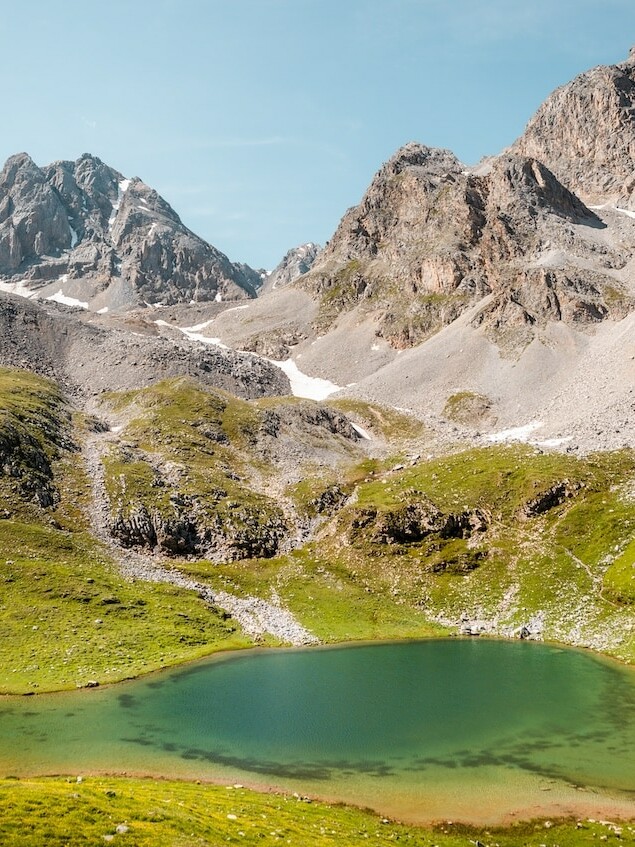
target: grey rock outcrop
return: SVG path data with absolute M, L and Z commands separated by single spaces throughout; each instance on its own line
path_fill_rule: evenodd
M 512 151 L 541 160 L 561 182 L 590 204 L 612 203 L 635 211 L 635 46 L 626 61 L 618 65 L 596 67 L 580 75 L 551 94 L 530 121 L 523 134 L 513 145 Z
M 311 242 L 290 249 L 285 255 L 281 261 L 268 276 L 263 286 L 263 290 L 272 290 L 286 286 L 310 270 L 313 265 L 320 250 L 320 246 Z
M 431 535 L 437 534 L 441 539 L 460 538 L 469 538 L 473 533 L 484 532 L 491 520 L 490 516 L 478 509 L 456 513 L 444 514 L 426 496 L 420 495 L 419 499 L 397 508 L 389 509 L 364 508 L 355 511 L 351 522 L 350 537 L 353 541 L 360 540 L 383 544 L 406 544 L 419 542 Z
M 151 328 L 135 325 L 129 329 L 121 327 L 104 327 L 88 322 L 86 313 L 55 304 L 29 301 L 12 295 L 0 294 L 0 363 L 27 369 L 56 380 L 71 394 L 84 396 L 95 395 L 103 391 L 143 387 L 164 378 L 185 375 L 193 376 L 203 384 L 227 390 L 240 397 L 249 398 L 290 393 L 288 380 L 281 370 L 265 360 L 246 354 L 211 346 L 180 342 L 151 334 Z
M 61 293 L 96 310 L 123 309 L 142 304 L 171 304 L 194 301 L 235 300 L 254 297 L 262 274 L 244 265 L 232 264 L 225 255 L 187 229 L 167 202 L 138 178 L 129 179 L 87 153 L 75 162 L 61 160 L 41 169 L 24 153 L 9 158 L 0 176 L 0 279 L 7 290 L 14 289 L 44 298 Z
M 629 248 L 600 243 L 596 234 L 605 224 L 538 160 L 510 153 L 495 159 L 484 168 L 466 169 L 452 153 L 410 143 L 396 153 L 378 172 L 360 204 L 347 212 L 330 242 L 319 255 L 311 271 L 297 283 L 320 301 L 320 331 L 336 322 L 341 313 L 355 309 L 376 318 L 376 333 L 397 348 L 414 346 L 476 304 L 484 301 L 476 320 L 504 346 L 514 348 L 529 343 L 537 327 L 554 320 L 583 325 L 611 317 L 621 318 L 634 306 L 627 290 L 615 278 L 614 271 L 629 262 Z

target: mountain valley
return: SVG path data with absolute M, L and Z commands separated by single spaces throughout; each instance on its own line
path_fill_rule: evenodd
M 632 665 L 635 657 L 635 51 L 624 63 L 587 72 L 550 96 L 512 147 L 469 168 L 450 152 L 408 142 L 381 166 L 359 204 L 348 210 L 324 248 L 310 242 L 290 250 L 272 274 L 231 260 L 186 228 L 170 205 L 139 178 L 129 179 L 91 154 L 39 168 L 26 153 L 10 157 L 0 175 L 0 632 L 0 694 L 29 694 L 102 686 L 230 649 L 455 636 L 540 640 L 589 649 Z

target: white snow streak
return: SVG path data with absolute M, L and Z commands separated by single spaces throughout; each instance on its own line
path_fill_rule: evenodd
M 607 204 L 593 206 L 589 206 L 590 209 L 595 210 L 605 210 L 614 211 L 632 218 L 635 219 L 635 211 L 620 208 L 607 203 Z
M 200 330 L 205 329 L 213 320 L 209 320 L 196 326 L 188 327 L 175 327 L 171 324 L 163 320 L 155 320 L 154 322 L 156 325 L 169 327 L 180 331 L 190 339 L 205 344 L 217 346 L 223 349 L 232 349 L 221 342 L 220 338 L 213 338 L 201 334 Z
M 249 308 L 249 304 L 245 304 L 247 305 L 242 305 L 224 310 L 222 314 L 226 314 L 232 312 L 243 310 Z
M 569 436 L 539 440 L 531 441 L 530 444 L 540 447 L 557 447 L 568 442 L 572 440 L 573 436 L 569 435 Z
M 266 360 L 279 367 L 286 374 L 289 379 L 292 393 L 295 396 L 307 399 L 322 400 L 341 389 L 341 387 L 327 380 L 309 376 L 301 372 L 293 360 L 289 359 L 285 361 Z
M 118 185 L 118 195 L 116 203 L 113 205 L 111 214 L 108 223 L 109 231 L 112 230 L 122 199 L 130 184 L 131 180 L 129 179 L 122 179 Z
M 535 421 L 520 427 L 512 428 L 487 436 L 487 440 L 494 443 L 515 442 L 527 443 L 533 446 L 541 448 L 553 448 L 558 447 L 572 440 L 573 436 L 569 435 L 560 437 L 555 437 L 543 439 L 538 439 L 530 438 L 531 434 L 543 426 L 543 422 Z
M 536 430 L 543 426 L 542 422 L 535 421 L 523 426 L 508 429 L 490 435 L 486 438 L 491 442 L 496 443 L 501 443 L 511 441 L 518 441 L 525 442 L 529 440 L 529 436 Z
M 293 360 L 279 361 L 264 359 L 282 370 L 289 378 L 292 395 L 306 399 L 322 400 L 341 389 L 341 387 L 328 380 L 309 376 L 301 372 Z M 213 318 L 200 324 L 189 327 L 175 327 L 171 324 L 163 320 L 154 320 L 156 325 L 169 327 L 173 329 L 177 329 L 190 339 L 204 344 L 213 345 L 227 350 L 231 348 L 224 344 L 220 339 L 203 335 L 201 331 L 205 329 L 213 322 Z M 247 308 L 245 306 L 235 308 Z
M 16 282 L 0 282 L 0 291 L 8 292 L 27 299 L 37 299 L 37 292 L 27 287 L 27 280 L 20 280 Z
M 351 421 L 351 425 L 356 432 L 363 438 L 367 440 L 371 440 L 371 436 L 367 431 L 357 424 Z
M 46 300 L 51 301 L 70 306 L 75 306 L 84 309 L 89 309 L 89 303 L 82 301 L 64 295 L 61 288 L 58 292 L 53 295 L 47 297 Z

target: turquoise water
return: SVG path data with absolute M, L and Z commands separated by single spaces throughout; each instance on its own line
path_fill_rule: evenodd
M 105 689 L 0 700 L 0 774 L 122 772 L 205 778 L 242 778 L 245 782 L 297 788 L 389 809 L 416 805 L 421 797 L 465 797 L 514 797 L 529 797 L 532 790 L 559 791 L 588 786 L 601 794 L 635 799 L 635 673 L 585 653 L 533 644 L 475 640 L 445 640 L 292 651 L 262 651 L 222 658 Z

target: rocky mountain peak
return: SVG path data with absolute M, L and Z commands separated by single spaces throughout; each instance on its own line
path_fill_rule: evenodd
M 394 175 L 398 174 L 408 167 L 422 167 L 432 174 L 442 174 L 450 171 L 462 169 L 462 165 L 451 151 L 440 148 L 432 148 L 418 142 L 411 141 L 398 149 L 378 173 L 390 173 Z
M 491 160 L 486 168 L 466 169 L 452 153 L 411 143 L 400 150 L 379 170 L 359 205 L 346 213 L 333 237 L 299 285 L 320 300 L 320 331 L 338 321 L 342 313 L 356 308 L 363 316 L 374 315 L 376 334 L 398 348 L 414 346 L 483 300 L 477 323 L 510 352 L 527 345 L 538 330 L 552 320 L 584 325 L 609 317 L 622 318 L 633 306 L 633 298 L 612 271 L 628 261 L 624 250 L 597 236 L 606 225 L 541 160 L 514 150 Z
M 629 58 L 621 64 L 610 66 L 599 66 L 584 73 L 552 93 L 530 121 L 523 134 L 512 146 L 512 150 L 543 162 L 564 185 L 588 203 L 618 205 L 631 209 L 635 208 L 635 59 L 635 53 L 632 49 Z
M 281 288 L 289 284 L 309 271 L 313 265 L 320 250 L 320 246 L 312 242 L 308 242 L 289 250 L 280 262 L 268 276 L 263 286 L 263 291 Z
M 14 182 L 19 171 L 25 171 L 34 172 L 38 170 L 37 167 L 29 155 L 25 152 L 12 155 L 8 158 L 3 168 L 0 178 L 0 184 L 3 186 Z
M 519 213 L 525 212 L 531 218 L 536 218 L 539 209 L 543 214 L 554 214 L 575 222 L 592 219 L 597 220 L 597 216 L 575 195 L 559 182 L 551 171 L 537 159 L 511 154 L 503 154 L 494 161 L 489 175 L 486 181 L 482 181 L 486 188 L 490 201 L 495 203 L 499 211 L 505 210 L 509 212 L 512 207 Z
M 128 179 L 93 155 L 84 154 L 76 161 L 58 161 L 40 169 L 26 153 L 9 158 L 0 176 L 0 281 L 4 289 L 37 297 L 52 297 L 99 310 L 124 309 L 146 303 L 174 304 L 180 302 L 235 299 L 255 296 L 258 273 L 247 267 L 231 263 L 225 255 L 186 228 L 175 211 L 159 194 L 137 177 Z
M 620 65 L 628 67 L 631 66 L 635 66 L 635 44 L 630 49 L 627 59 Z

